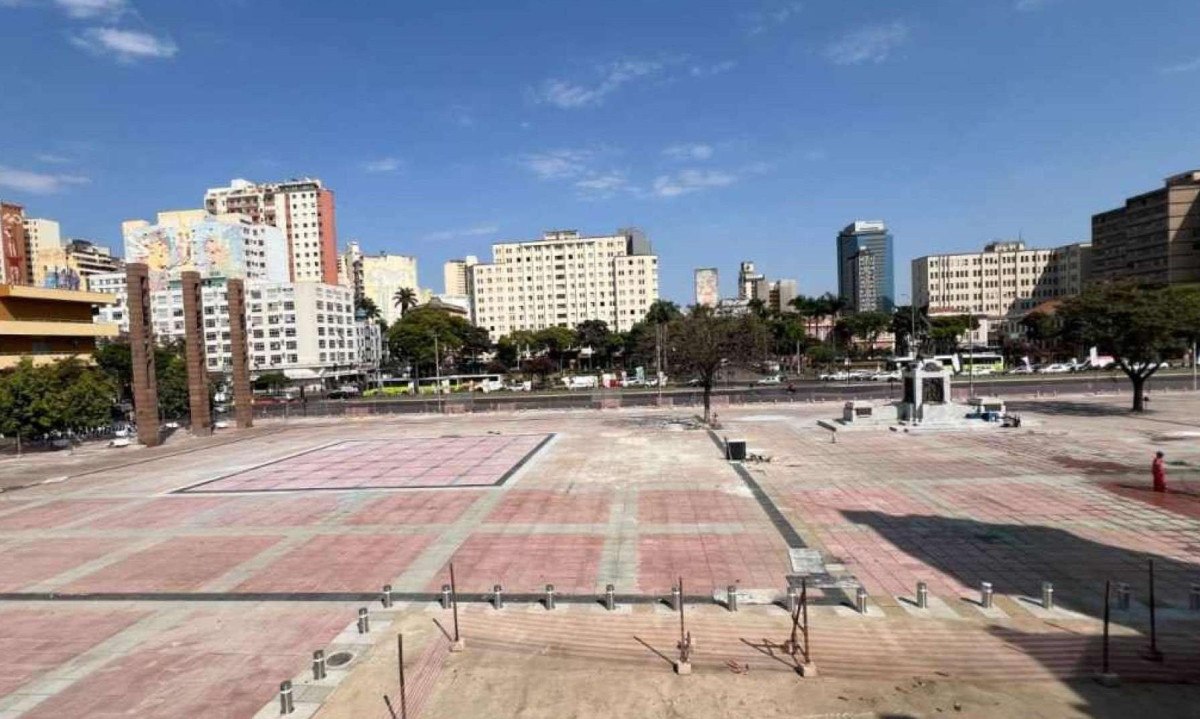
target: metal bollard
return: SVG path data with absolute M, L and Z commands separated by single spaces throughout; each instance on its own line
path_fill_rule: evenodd
M 986 609 L 992 608 L 993 604 L 993 585 L 989 582 L 981 582 L 981 606 Z
M 867 606 L 868 594 L 864 587 L 859 587 L 856 592 L 856 605 L 857 611 L 861 614 L 866 614 L 868 609 Z
M 1189 597 L 1189 608 L 1193 611 L 1200 611 L 1200 584 L 1192 584 Z
M 382 606 L 385 608 L 390 608 L 393 606 L 392 591 L 392 585 L 384 585 L 382 593 Z
M 544 605 L 547 610 L 553 610 L 555 607 L 555 589 L 553 584 L 547 584 L 545 587 L 545 592 Z
M 679 586 L 673 586 L 671 590 L 671 605 L 673 610 L 678 611 L 681 605 L 681 592 Z
M 326 660 L 323 650 L 317 650 L 313 652 L 312 671 L 314 681 L 323 679 L 327 676 Z
M 729 611 L 734 612 L 738 611 L 737 600 L 737 585 L 727 585 L 727 607 Z
M 495 584 L 493 590 L 493 604 L 495 609 L 499 610 L 503 608 L 503 589 L 501 584 Z
M 921 580 L 917 585 L 916 597 L 917 607 L 921 609 L 928 609 L 928 590 L 927 583 Z
M 448 584 L 443 584 L 441 592 L 441 605 L 442 609 L 447 609 L 451 608 L 452 601 L 451 598 L 451 586 Z
M 284 715 L 294 713 L 294 708 L 292 683 L 289 679 L 280 683 L 279 699 L 280 697 L 280 713 Z
M 1116 585 L 1117 607 L 1120 610 L 1129 610 L 1131 605 L 1131 591 L 1128 583 L 1121 582 Z
M 1052 582 L 1042 582 L 1042 605 L 1044 609 L 1054 609 L 1054 590 Z
M 360 608 L 358 611 L 357 628 L 359 634 L 365 634 L 370 632 L 368 610 L 365 608 Z
M 605 592 L 605 606 L 608 611 L 613 611 L 615 608 L 615 588 L 613 584 L 607 584 Z
M 799 603 L 799 598 L 797 590 L 793 587 L 789 587 L 785 596 L 785 606 L 789 614 L 794 614 Z

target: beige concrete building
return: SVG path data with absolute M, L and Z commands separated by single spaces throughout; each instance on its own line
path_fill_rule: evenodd
M 694 305 L 715 308 L 721 300 L 719 286 L 719 275 L 718 268 L 699 268 L 694 270 Z
M 1048 300 L 1078 294 L 1087 282 L 1091 260 L 1091 246 L 1084 242 L 1048 249 L 1027 249 L 1022 241 L 988 243 L 982 252 L 927 256 L 912 260 L 912 282 L 914 301 L 918 306 L 928 306 L 930 316 L 968 314 L 989 320 L 992 325 L 1006 326 L 1010 329 L 1035 306 Z
M 1166 179 L 1163 187 L 1127 199 L 1124 206 L 1094 215 L 1092 219 L 1092 243 L 1094 254 L 1092 279 L 1100 281 L 1131 280 L 1144 283 L 1165 284 L 1200 282 L 1200 170 L 1178 174 Z
M 444 294 L 450 296 L 467 296 L 469 292 L 469 269 L 479 263 L 477 256 L 469 255 L 462 259 L 455 259 L 447 261 L 443 266 L 444 280 Z
M 401 307 L 395 304 L 394 296 L 402 288 L 412 289 L 417 296 L 417 303 L 425 302 L 429 298 L 419 290 L 417 258 L 411 256 L 382 253 L 378 255 L 361 255 L 362 277 L 362 296 L 371 299 L 380 310 L 381 318 L 390 325 L 401 317 Z
M 601 319 L 614 331 L 626 331 L 643 318 L 653 302 L 659 298 L 658 260 L 644 234 L 635 228 L 611 235 L 586 237 L 574 230 L 557 230 L 545 232 L 540 240 L 493 244 L 493 263 L 476 265 L 469 271 L 473 321 L 496 339 L 517 330 L 538 330 L 553 326 L 574 327 L 584 320 Z

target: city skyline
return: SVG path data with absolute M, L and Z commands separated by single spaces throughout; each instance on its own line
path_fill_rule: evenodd
M 264 38 L 278 5 L 218 2 L 199 7 L 59 1 L 0 4 L 11 37 L 0 50 L 8 66 L 22 68 L 0 105 L 7 126 L 0 165 L 0 198 L 25 205 L 29 216 L 58 219 L 66 234 L 117 247 L 121 220 L 196 205 L 203 190 L 242 176 L 259 182 L 314 175 L 338 193 L 338 251 L 357 238 L 365 252 L 416 255 L 433 287 L 442 262 L 563 225 L 594 233 L 634 224 L 653 237 L 662 258 L 663 296 L 685 304 L 691 295 L 694 266 L 733 267 L 744 256 L 756 257 L 812 294 L 836 289 L 836 266 L 828 261 L 831 233 L 857 217 L 883 217 L 896 236 L 896 262 L 1018 237 L 1037 247 L 1087 240 L 1093 213 L 1198 163 L 1200 137 L 1161 118 L 1194 115 L 1200 99 L 1179 89 L 1199 76 L 1200 58 L 1152 40 L 1158 27 L 1200 20 L 1200 7 L 1176 0 L 1145 9 L 1118 3 L 1075 0 L 998 0 L 915 9 L 868 1 L 851 10 L 781 2 L 697 9 L 681 3 L 550 12 L 532 5 L 498 9 L 467 4 L 406 12 L 345 7 L 332 19 L 313 2 L 288 3 L 291 22 Z M 293 108 L 285 84 L 264 83 L 247 103 L 241 83 L 214 83 L 260 56 L 300 57 L 335 38 L 306 75 L 314 100 Z M 567 59 L 553 43 L 526 43 L 511 53 L 513 37 L 570 37 L 576 52 Z M 444 52 L 449 39 L 468 38 L 469 51 Z M 216 120 L 218 107 L 231 107 L 236 124 Z M 909 292 L 907 273 L 899 272 L 896 295 Z M 689 33 L 667 32 L 686 16 Z

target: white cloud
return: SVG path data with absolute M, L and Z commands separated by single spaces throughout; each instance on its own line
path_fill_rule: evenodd
M 737 182 L 738 178 L 731 173 L 714 170 L 686 169 L 672 175 L 662 175 L 656 178 L 653 184 L 654 194 L 660 197 L 673 197 L 700 191 L 705 189 L 729 186 Z
M 598 67 L 599 80 L 592 85 L 559 79 L 548 79 L 535 94 L 535 98 L 538 102 L 552 105 L 561 109 L 575 109 L 602 104 L 609 95 L 630 82 L 659 73 L 664 69 L 664 63 L 657 61 L 626 59 Z
M 365 162 L 361 165 L 363 170 L 370 173 L 391 173 L 400 169 L 402 165 L 402 161 L 394 157 L 385 157 Z
M 108 27 L 92 27 L 71 38 L 73 44 L 97 55 L 106 56 L 111 55 L 121 62 L 130 63 L 146 59 L 168 59 L 177 54 L 178 49 L 173 41 L 165 37 L 156 37 L 146 32 Z
M 690 74 L 694 77 L 706 77 L 724 73 L 734 69 L 737 65 L 737 61 L 727 60 L 708 65 L 692 65 L 689 70 Z
M 1173 74 L 1190 72 L 1200 70 L 1200 56 L 1191 60 L 1160 68 L 1160 72 L 1167 74 Z
M 562 149 L 522 156 L 519 161 L 523 166 L 543 180 L 568 178 L 577 177 L 584 174 L 588 171 L 588 164 L 594 158 L 594 153 L 588 150 Z
M 446 230 L 438 231 L 430 233 L 421 237 L 421 241 L 447 241 L 460 238 L 485 236 L 496 235 L 499 231 L 499 226 L 492 224 L 478 225 L 467 228 Z
M 86 177 L 71 175 L 41 173 L 0 166 L 0 186 L 11 190 L 33 194 L 53 194 L 73 185 L 87 184 L 90 180 Z
M 775 27 L 785 24 L 799 14 L 803 7 L 802 2 L 778 2 L 742 16 L 742 21 L 746 28 L 746 33 L 753 36 L 765 33 Z
M 888 59 L 893 51 L 908 41 L 911 33 L 907 24 L 900 20 L 887 24 L 866 27 L 849 33 L 828 45 L 825 50 L 825 56 L 834 63 L 840 65 L 855 65 L 869 63 L 881 63 Z
M 711 145 L 700 143 L 684 144 L 671 145 L 663 150 L 663 154 L 669 158 L 675 160 L 685 161 L 690 160 L 708 160 L 713 156 L 714 150 Z
M 70 17 L 77 19 L 87 19 L 100 17 L 111 18 L 116 18 L 132 8 L 126 0 L 53 0 L 55 5 Z
M 631 186 L 625 172 L 613 170 L 599 173 L 592 173 L 574 183 L 577 190 L 584 196 L 598 199 L 610 197 L 619 192 L 633 192 L 637 189 Z
M 35 159 L 39 162 L 46 164 L 71 164 L 75 161 L 67 156 L 50 153 L 42 153 L 35 156 Z

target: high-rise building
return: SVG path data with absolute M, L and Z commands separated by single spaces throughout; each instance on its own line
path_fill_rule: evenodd
M 931 316 L 965 314 L 986 319 L 1011 331 L 1030 310 L 1048 300 L 1079 294 L 1088 280 L 1092 249 L 1088 243 L 1078 243 L 1047 249 L 1028 249 L 1021 241 L 991 242 L 980 252 L 937 255 L 917 258 L 912 261 L 912 284 L 914 301 L 918 307 L 927 306 Z
M 25 218 L 24 225 L 27 247 L 27 275 L 34 286 L 43 286 L 46 273 L 45 266 L 50 263 L 45 262 L 43 258 L 53 258 L 61 254 L 63 247 L 60 224 L 56 221 L 43 218 Z
M 754 262 L 750 261 L 740 262 L 738 282 L 738 299 L 746 301 L 756 299 L 765 302 L 769 301 L 769 288 L 765 276 L 756 270 Z
M 286 241 L 289 278 L 293 281 L 310 281 L 336 285 L 339 280 L 334 194 L 317 179 L 306 178 L 275 183 L 255 183 L 242 179 L 233 179 L 228 187 L 209 189 L 205 195 L 205 209 L 212 214 L 238 213 L 248 216 L 253 222 L 274 226 L 283 231 Z
M 769 294 L 768 307 L 777 312 L 794 312 L 795 308 L 791 304 L 797 295 L 797 281 L 790 279 L 782 279 L 769 282 Z
M 395 297 L 398 291 L 406 288 L 414 291 L 418 303 L 423 300 L 418 283 L 418 272 L 417 259 L 411 256 L 383 253 L 377 255 L 361 255 L 362 273 L 362 295 L 373 301 L 379 310 L 381 318 L 390 325 L 400 318 L 403 309 L 396 304 Z
M 469 255 L 462 259 L 453 259 L 446 262 L 443 267 L 444 279 L 444 294 L 450 296 L 467 296 L 469 292 L 469 285 L 468 276 L 470 268 L 479 263 L 477 256 Z
M 353 289 L 357 301 L 363 297 L 363 282 L 362 253 L 358 241 L 350 241 L 346 250 L 339 259 L 339 276 L 338 283 Z
M 852 311 L 877 311 L 891 312 L 895 305 L 893 266 L 893 238 L 883 221 L 856 221 L 843 229 L 838 235 L 837 242 L 839 296 L 848 302 Z M 870 295 L 862 295 L 863 287 L 871 286 Z M 858 256 L 864 249 L 870 255 Z
M 545 232 L 540 240 L 493 244 L 493 263 L 475 265 L 470 271 L 470 293 L 474 323 L 488 330 L 492 338 L 496 339 L 517 330 L 538 330 L 553 326 L 573 327 L 586 320 L 603 320 L 613 331 L 626 331 L 643 318 L 653 302 L 658 299 L 658 258 L 653 254 L 650 243 L 640 230 L 626 229 L 608 236 L 582 236 L 577 230 L 557 230 Z
M 699 268 L 694 271 L 694 287 L 695 305 L 714 308 L 720 303 L 719 279 L 718 268 Z
M 1094 215 L 1092 219 L 1093 279 L 1100 281 L 1130 280 L 1142 283 L 1165 284 L 1200 282 L 1200 170 L 1182 173 L 1167 178 L 1162 187 L 1127 199 L 1122 207 Z
M 24 210 L 23 206 L 0 201 L 0 284 L 27 285 L 31 280 L 28 242 L 26 234 Z

